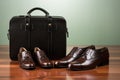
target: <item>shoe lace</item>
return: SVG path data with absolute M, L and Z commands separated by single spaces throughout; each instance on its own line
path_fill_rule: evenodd
M 28 62 L 33 62 L 31 60 L 33 59 L 27 54 L 23 57 L 23 61 Z
M 92 50 L 88 50 L 80 56 L 82 57 L 80 58 L 87 59 L 91 59 L 92 58 L 94 54 L 93 55 L 94 51 Z

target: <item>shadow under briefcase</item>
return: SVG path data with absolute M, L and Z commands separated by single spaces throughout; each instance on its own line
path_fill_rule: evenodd
M 45 52 L 49 59 L 53 60 L 60 59 L 66 56 L 66 39 L 68 32 L 67 33 L 66 21 L 63 17 L 59 16 L 49 16 L 49 13 L 45 10 L 41 8 L 35 7 L 37 8 L 34 8 L 29 11 L 28 11 L 27 15 L 19 16 L 14 16 L 10 21 L 9 32 L 9 36 L 10 42 L 9 40 L 10 50 L 10 56 L 11 60 L 15 60 L 19 59 L 17 57 L 19 50 L 20 47 L 24 47 L 32 53 L 35 47 L 39 47 L 41 49 Z M 31 13 L 36 10 L 39 10 L 45 13 L 45 16 L 31 16 Z

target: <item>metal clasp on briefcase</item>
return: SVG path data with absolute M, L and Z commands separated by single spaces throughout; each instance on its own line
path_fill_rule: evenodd
M 48 23 L 48 32 L 54 31 L 57 30 L 57 26 L 56 25 L 52 23 Z

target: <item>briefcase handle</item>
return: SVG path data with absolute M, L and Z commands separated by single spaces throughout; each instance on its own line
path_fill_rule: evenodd
M 31 15 L 32 12 L 36 10 L 39 10 L 45 13 L 47 18 L 49 15 L 49 13 L 45 10 L 42 8 L 36 7 L 32 9 L 27 12 L 28 15 Z

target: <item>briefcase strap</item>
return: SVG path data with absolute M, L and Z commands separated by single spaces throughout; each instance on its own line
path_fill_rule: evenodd
M 54 46 L 53 45 L 53 32 L 54 28 L 53 30 L 54 27 L 53 26 L 52 17 L 49 16 L 48 19 L 48 48 L 49 56 L 53 57 L 50 55 L 52 55 Z
M 26 16 L 25 19 L 25 31 L 27 31 L 27 37 L 28 41 L 27 39 L 28 43 L 28 49 L 31 50 L 31 22 L 30 18 L 31 20 L 30 16 Z

